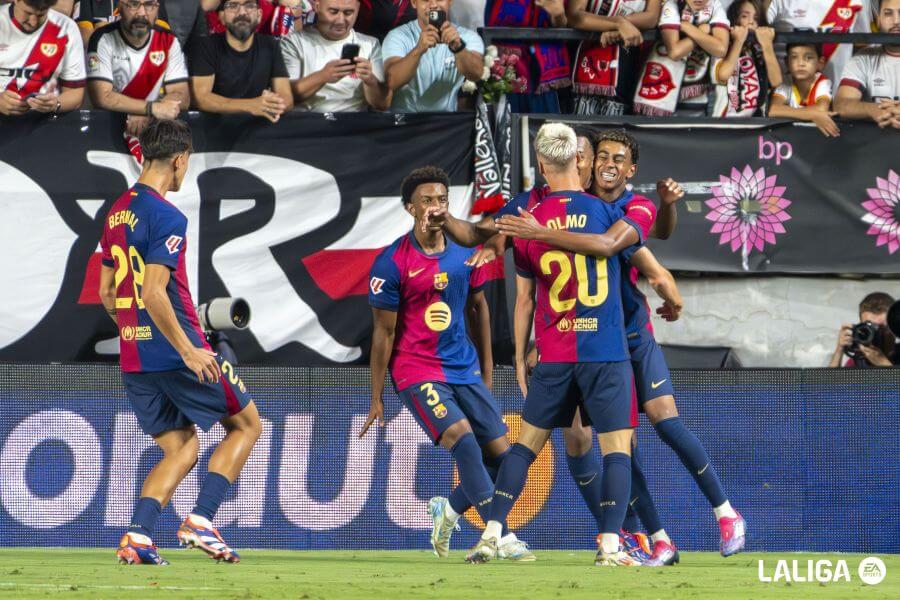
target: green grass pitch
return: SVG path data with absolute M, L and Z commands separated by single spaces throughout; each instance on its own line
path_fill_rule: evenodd
M 863 555 L 746 553 L 725 559 L 714 553 L 682 553 L 681 565 L 663 569 L 593 568 L 593 553 L 585 551 L 537 551 L 537 563 L 494 562 L 483 565 L 465 565 L 462 550 L 453 552 L 449 559 L 439 560 L 426 551 L 342 551 L 328 552 L 244 551 L 239 565 L 217 564 L 198 551 L 168 550 L 162 553 L 172 563 L 169 567 L 119 566 L 110 549 L 0 549 L 0 599 L 25 597 L 98 598 L 190 598 L 399 599 L 403 598 L 440 599 L 518 598 L 533 600 L 545 598 L 661 599 L 682 598 L 711 599 L 824 598 L 900 598 L 900 557 L 880 555 L 887 565 L 887 578 L 875 587 L 862 584 L 856 571 Z M 758 559 L 765 559 L 767 574 L 772 575 L 777 559 L 810 559 L 847 560 L 852 582 L 821 583 L 762 583 L 758 581 Z

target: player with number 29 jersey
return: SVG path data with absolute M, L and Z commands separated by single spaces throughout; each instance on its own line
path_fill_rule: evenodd
M 183 213 L 148 186 L 138 183 L 115 201 L 105 222 L 101 243 L 103 265 L 115 268 L 116 313 L 120 336 L 121 368 L 123 372 L 151 372 L 181 369 L 185 366 L 181 356 L 159 330 L 144 307 L 141 291 L 145 266 L 151 263 L 164 265 L 173 270 L 166 291 L 181 328 L 196 347 L 209 348 L 198 322 L 188 283 L 185 264 L 187 218 Z

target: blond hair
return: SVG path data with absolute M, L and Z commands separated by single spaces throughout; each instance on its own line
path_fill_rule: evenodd
M 577 138 L 575 132 L 570 126 L 557 122 L 547 122 L 540 128 L 535 138 L 534 145 L 535 152 L 541 161 L 557 168 L 564 168 L 575 159 L 577 150 Z

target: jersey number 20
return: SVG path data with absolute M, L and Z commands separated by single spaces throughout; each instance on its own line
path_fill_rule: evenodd
M 574 254 L 574 269 L 577 282 L 577 298 L 561 298 L 560 295 L 567 286 L 572 276 L 572 261 L 567 253 L 557 250 L 552 250 L 541 255 L 540 260 L 541 271 L 545 275 L 551 275 L 553 271 L 552 266 L 558 264 L 559 272 L 550 287 L 549 296 L 551 308 L 558 313 L 568 312 L 575 306 L 576 301 L 587 307 L 595 307 L 601 305 L 606 299 L 608 295 L 608 282 L 607 263 L 605 258 L 596 258 L 596 292 L 591 295 L 587 259 L 583 254 Z
M 142 258 L 133 246 L 129 246 L 127 252 L 121 247 L 117 245 L 112 245 L 110 251 L 115 263 L 114 282 L 116 289 L 116 309 L 130 309 L 134 301 L 139 309 L 144 309 L 144 303 L 141 296 L 141 291 L 143 283 L 145 264 Z M 119 295 L 119 287 L 128 275 L 129 269 L 132 274 L 133 296 Z

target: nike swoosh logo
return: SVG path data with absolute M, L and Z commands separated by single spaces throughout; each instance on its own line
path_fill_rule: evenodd
M 702 475 L 707 469 L 709 467 L 709 463 L 707 463 L 702 469 L 698 471 L 697 475 Z
M 597 474 L 595 473 L 591 478 L 583 482 L 579 480 L 578 482 L 577 482 L 579 486 L 585 486 L 589 484 L 596 478 Z
M 651 385 L 652 389 L 656 389 L 668 380 L 666 379 L 665 379 L 658 382 L 651 382 Z
M 424 271 L 424 267 L 416 270 L 409 270 L 408 273 L 408 277 L 412 278 L 416 276 L 423 271 Z

